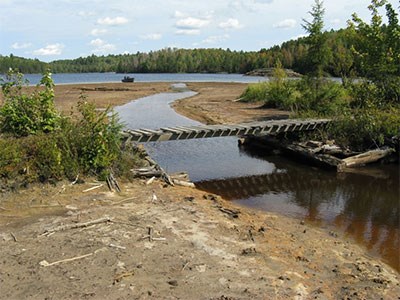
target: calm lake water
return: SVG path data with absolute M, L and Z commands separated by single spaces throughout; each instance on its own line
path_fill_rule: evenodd
M 279 156 L 271 156 L 255 151 L 244 150 L 238 147 L 237 137 L 218 138 L 150 143 L 145 144 L 148 153 L 168 172 L 187 171 L 192 181 L 202 190 L 215 193 L 240 205 L 260 210 L 269 211 L 306 221 L 351 237 L 368 248 L 371 254 L 382 258 L 399 271 L 399 237 L 400 233 L 399 184 L 399 172 L 398 165 L 380 166 L 369 171 L 375 176 L 355 174 L 338 174 L 334 172 L 324 171 L 294 162 Z M 128 128 L 157 128 L 167 126 L 194 125 L 199 123 L 176 114 L 170 107 L 170 103 L 178 99 L 193 96 L 193 92 L 188 91 L 179 93 L 169 93 L 155 95 L 115 108 Z
M 256 82 L 269 80 L 265 77 L 251 76 L 246 76 L 239 74 L 191 74 L 161 73 L 139 74 L 133 73 L 127 74 L 105 73 L 56 73 L 51 75 L 56 85 L 57 84 L 86 83 L 121 82 L 121 79 L 125 76 L 134 77 L 136 82 L 180 82 L 184 81 L 189 82 L 244 82 Z M 40 82 L 42 75 L 40 74 L 25 74 L 25 78 L 28 80 L 30 84 L 35 85 Z

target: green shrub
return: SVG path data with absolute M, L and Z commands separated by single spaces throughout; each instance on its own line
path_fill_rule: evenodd
M 61 180 L 64 176 L 64 170 L 62 162 L 62 156 L 61 149 L 59 148 L 55 134 L 45 134 L 41 134 L 28 136 L 20 139 L 21 142 L 25 150 L 26 162 L 26 167 L 29 172 L 29 181 L 34 181 L 38 180 L 41 182 L 45 182 L 51 180 Z
M 11 179 L 20 178 L 23 182 L 44 181 L 56 181 L 66 177 L 71 180 L 75 179 L 77 175 L 93 175 L 104 180 L 112 171 L 115 176 L 129 176 L 130 169 L 141 164 L 138 154 L 134 150 L 132 145 L 123 145 L 121 133 L 122 125 L 115 114 L 109 109 L 102 111 L 97 111 L 94 104 L 86 102 L 84 96 L 78 103 L 78 111 L 81 115 L 76 118 L 56 115 L 53 105 L 54 94 L 52 81 L 49 73 L 44 75 L 41 82 L 45 85 L 45 89 L 28 96 L 22 93 L 21 75 L 17 74 L 14 81 L 8 81 L 2 85 L 7 100 L 1 109 L 0 123 L 4 133 L 0 138 L 0 179 Z M 41 121 L 34 120 L 37 116 Z
M 81 100 L 78 104 L 78 110 L 82 116 L 78 122 L 77 126 L 73 127 L 72 136 L 70 132 L 69 135 L 73 140 L 68 141 L 75 147 L 74 151 L 78 157 L 79 164 L 85 172 L 90 172 L 99 175 L 107 175 L 107 170 L 118 157 L 121 145 L 121 136 L 122 124 L 119 123 L 117 116 L 108 109 L 102 112 L 97 112 L 93 103 L 89 103 Z
M 268 91 L 269 83 L 270 82 L 261 82 L 259 83 L 249 84 L 245 91 L 244 91 L 240 97 L 241 101 L 244 102 L 252 102 L 265 101 L 266 96 Z
M 369 108 L 353 109 L 349 114 L 345 114 L 337 118 L 334 123 L 333 122 L 329 128 L 329 134 L 340 144 L 362 151 L 366 149 L 379 147 L 385 144 L 386 140 L 391 138 L 400 134 L 400 108 L 391 107 L 391 108 L 384 110 L 373 108 Z
M 264 101 L 264 107 L 269 108 L 276 108 L 291 111 L 299 115 L 330 116 L 338 114 L 349 105 L 349 96 L 347 91 L 341 84 L 328 80 L 319 81 L 318 85 L 313 81 L 307 78 L 306 79 L 294 80 L 283 78 L 273 78 L 270 82 L 253 84 L 249 86 L 241 96 L 244 101 Z
M 312 112 L 314 115 L 321 116 L 334 116 L 341 113 L 348 108 L 349 100 L 349 95 L 343 85 L 328 79 L 321 80 L 306 78 L 297 82 L 297 90 L 301 95 L 295 104 L 297 107 L 297 112 L 301 114 Z
M 5 99 L 4 104 L 0 109 L 0 131 L 11 134 L 18 137 L 22 136 L 26 136 L 40 132 L 51 132 L 58 128 L 60 118 L 54 106 L 54 85 L 49 71 L 44 74 L 40 83 L 44 86 L 41 90 L 38 85 L 36 90 L 32 93 L 28 95 L 22 93 L 22 87 L 24 83 L 22 79 L 23 74 L 10 70 L 6 75 L 6 80 L 2 79 L 2 91 Z
M 26 163 L 26 157 L 23 145 L 21 143 L 17 142 L 15 138 L 0 138 L 0 178 L 10 179 L 17 176 L 26 168 L 25 161 Z

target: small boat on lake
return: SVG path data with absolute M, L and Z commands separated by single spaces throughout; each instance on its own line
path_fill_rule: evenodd
M 134 82 L 134 78 L 129 76 L 124 76 L 124 78 L 120 81 L 125 82 Z

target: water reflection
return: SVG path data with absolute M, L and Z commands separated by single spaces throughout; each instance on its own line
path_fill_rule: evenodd
M 263 210 L 275 212 L 293 217 L 300 218 L 323 225 L 333 225 L 343 232 L 350 235 L 357 241 L 367 246 L 371 253 L 378 254 L 388 261 L 392 266 L 399 270 L 399 251 L 400 247 L 399 234 L 400 211 L 399 204 L 399 177 L 398 166 L 385 166 L 373 171 L 373 177 L 361 174 L 332 173 L 297 164 L 278 157 L 268 157 L 268 161 L 275 163 L 276 171 L 269 174 L 246 176 L 224 180 L 216 180 L 200 181 L 195 184 L 201 189 L 216 193 L 239 204 Z

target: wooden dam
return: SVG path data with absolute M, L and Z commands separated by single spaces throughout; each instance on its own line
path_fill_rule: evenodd
M 331 120 L 327 119 L 308 119 L 304 120 L 296 119 L 287 119 L 283 120 L 275 120 L 247 123 L 227 125 L 207 125 L 185 126 L 164 127 L 159 129 L 128 129 L 123 132 L 131 141 L 142 143 L 147 142 L 167 141 L 172 140 L 182 140 L 204 138 L 210 138 L 232 136 L 259 135 L 266 135 L 286 132 L 307 131 L 318 129 L 326 126 Z

